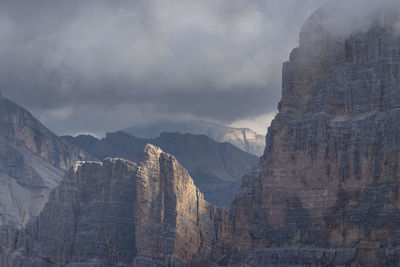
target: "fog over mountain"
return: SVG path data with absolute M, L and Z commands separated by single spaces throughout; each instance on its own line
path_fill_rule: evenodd
M 171 118 L 195 119 L 199 118 L 212 120 L 227 124 L 237 121 L 246 125 L 234 125 L 238 127 L 250 127 L 265 134 L 268 124 L 266 120 L 261 124 L 252 120 L 258 117 L 272 118 L 268 114 L 274 113 L 280 96 L 281 62 L 286 59 L 290 50 L 297 45 L 300 27 L 312 11 L 322 4 L 325 0 L 263 1 L 226 0 L 216 1 L 142 0 L 128 1 L 84 0 L 56 1 L 48 0 L 32 1 L 24 0 L 20 1 L 2 0 L 0 4 L 0 90 L 7 96 L 30 110 L 52 129 L 61 134 L 73 134 L 87 132 L 102 135 L 107 131 L 117 130 L 131 125 Z
M 221 0 L 210 2 L 148 0 L 144 1 L 62 1 L 42 1 L 43 6 L 20 2 L 3 2 L 2 44 L 1 83 L 20 86 L 2 86 L 6 93 L 20 98 L 36 108 L 57 130 L 101 132 L 112 127 L 134 125 L 123 132 L 109 133 L 104 139 L 86 135 L 60 137 L 49 130 L 28 111 L 0 95 L 0 266 L 47 267 L 112 267 L 167 266 L 171 267 L 308 266 L 400 266 L 400 4 L 393 0 L 332 0 L 314 11 L 300 29 L 298 21 L 313 1 L 263 1 Z M 277 112 L 266 135 L 263 155 L 259 159 L 230 144 L 213 141 L 233 129 L 225 126 L 256 122 L 268 115 L 273 94 L 269 86 L 275 78 L 273 68 L 267 68 L 290 43 L 291 31 L 299 30 L 299 41 L 282 66 L 281 96 Z M 249 130 L 242 128 L 241 135 L 227 134 L 249 142 Z M 189 38 L 176 39 L 182 26 L 188 27 Z M 195 129 L 209 136 L 177 133 Z M 257 25 L 260 13 L 270 18 Z M 178 124 L 163 125 L 171 116 Z M 257 94 L 257 88 L 264 88 L 265 94 Z M 184 119 L 198 122 L 183 125 Z M 220 209 L 206 200 L 219 205 L 230 210 Z M 256 107 L 261 101 L 264 109 Z M 25 29 L 22 35 L 17 29 Z

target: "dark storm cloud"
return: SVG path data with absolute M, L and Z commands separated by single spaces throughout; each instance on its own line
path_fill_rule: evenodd
M 200 117 L 228 123 L 275 111 L 280 94 L 281 66 L 292 48 L 296 46 L 301 25 L 312 11 L 326 1 L 322 0 L 273 0 L 269 1 L 225 0 L 212 1 L 152 0 L 125 1 L 121 0 L 62 0 L 18 1 L 4 0 L 0 2 L 0 90 L 7 96 L 31 110 L 58 133 L 93 132 L 100 134 L 134 124 L 165 118 L 191 118 Z

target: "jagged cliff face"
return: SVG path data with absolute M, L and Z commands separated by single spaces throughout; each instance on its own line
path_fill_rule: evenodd
M 4 97 L 0 96 L 0 136 L 4 138 L 9 142 L 19 147 L 23 146 L 37 155 L 49 162 L 58 169 L 66 171 L 78 160 L 85 160 L 91 158 L 85 152 L 63 140 L 49 130 L 44 126 L 26 110 Z
M 22 231 L 14 237 L 14 243 L 5 237 L 3 241 L 4 247 L 0 259 L 5 266 L 158 266 L 182 266 L 191 263 L 200 266 L 205 265 L 213 254 L 213 248 L 219 239 L 226 231 L 226 213 L 205 202 L 203 196 L 195 186 L 187 171 L 170 155 L 163 152 L 155 146 L 148 145 L 138 164 L 122 159 L 107 159 L 102 162 L 81 162 L 70 170 L 60 185 L 51 194 L 49 200 L 40 216 L 26 226 L 26 231 Z M 13 236 L 12 230 L 8 230 L 9 236 Z
M 330 10 L 321 9 L 312 16 L 303 28 L 300 40 L 300 46 L 291 53 L 290 60 L 283 66 L 283 90 L 279 113 L 273 121 L 268 133 L 266 151 L 261 160 L 260 172 L 244 177 L 242 193 L 235 200 L 232 211 L 234 243 L 240 244 L 243 252 L 239 261 L 247 261 L 250 265 L 285 264 L 315 265 L 340 264 L 399 265 L 400 209 L 399 183 L 400 145 L 400 37 L 391 20 L 381 24 L 375 24 L 366 31 L 343 36 L 326 32 L 322 24 L 325 12 Z M 246 250 L 250 247 L 270 247 L 270 249 Z
M 188 170 L 196 185 L 204 195 L 207 201 L 225 209 L 229 209 L 235 195 L 239 191 L 241 183 L 242 176 L 256 166 L 259 158 L 243 151 L 231 144 L 227 143 L 218 143 L 204 135 L 198 135 L 174 133 L 162 133 L 159 137 L 152 139 L 146 139 L 134 137 L 124 132 L 116 132 L 114 133 L 109 133 L 101 140 L 94 137 L 81 135 L 76 137 L 67 136 L 63 137 L 68 141 L 80 147 L 99 159 L 103 159 L 107 157 L 119 157 L 134 161 L 138 160 L 146 144 L 150 143 L 159 147 L 164 151 L 175 156 L 182 165 Z
M 58 137 L 46 128 L 27 111 L 16 104 L 5 98 L 0 96 L 0 225 L 11 224 L 19 227 L 24 225 L 31 218 L 37 216 L 42 209 L 48 198 L 51 189 L 58 185 L 64 175 L 64 171 L 73 164 L 76 160 L 89 158 L 86 152 L 66 142 Z
M 272 123 L 267 136 L 265 153 L 260 161 L 259 169 L 243 178 L 242 192 L 236 197 L 229 215 L 205 202 L 189 175 L 174 158 L 151 145 L 146 146 L 145 153 L 137 163 L 116 159 L 108 159 L 101 163 L 89 162 L 76 165 L 53 192 L 43 212 L 23 230 L 18 231 L 10 227 L 1 229 L 0 242 L 0 266 L 11 266 L 209 266 L 213 264 L 217 266 L 400 266 L 400 171 L 400 36 L 397 30 L 397 16 L 392 15 L 375 20 L 368 28 L 344 35 L 329 31 L 324 22 L 330 10 L 325 7 L 313 14 L 302 30 L 299 47 L 294 50 L 283 69 L 283 90 L 279 113 Z

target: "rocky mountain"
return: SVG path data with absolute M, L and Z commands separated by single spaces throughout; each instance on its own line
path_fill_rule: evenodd
M 0 250 L 0 263 L 4 266 L 78 266 L 82 267 L 89 266 L 189 266 L 207 266 L 209 260 L 214 254 L 213 247 L 224 234 L 227 216 L 226 212 L 216 208 L 205 201 L 202 194 L 195 186 L 187 171 L 179 164 L 175 158 L 152 145 L 147 145 L 137 164 L 123 159 L 106 159 L 102 162 L 79 162 L 67 174 L 60 185 L 51 194 L 49 200 L 41 214 L 28 224 L 25 231 L 20 231 L 8 245 L 11 249 Z M 4 238 L 3 245 L 8 243 Z M 14 232 L 8 232 L 12 236 Z
M 4 97 L 0 96 L 0 134 L 10 143 L 19 147 L 25 147 L 42 158 L 49 162 L 54 166 L 61 170 L 67 171 L 77 160 L 81 160 L 90 157 L 79 148 L 64 141 L 44 126 L 40 121 L 35 118 L 26 110 Z
M 393 9 L 380 9 L 367 15 L 371 22 L 367 28 L 355 30 L 350 34 L 339 34 L 331 24 L 337 22 L 337 13 L 331 11 L 336 1 L 316 11 L 305 24 L 300 35 L 300 46 L 293 51 L 283 68 L 282 98 L 278 114 L 269 128 L 265 152 L 256 169 L 244 176 L 241 191 L 236 197 L 228 214 L 206 202 L 186 171 L 174 158 L 152 145 L 146 145 L 144 155 L 135 163 L 120 159 L 105 159 L 103 163 L 81 162 L 71 169 L 60 185 L 53 190 L 44 210 L 22 230 L 6 227 L 0 228 L 0 265 L 8 266 L 196 266 L 400 266 L 400 89 L 400 35 L 398 31 L 400 13 Z M 87 136 L 86 142 L 102 142 Z M 351 26 L 360 25 L 356 19 Z
M 4 97 L 0 96 L 0 225 L 8 224 L 23 225 L 32 217 L 36 216 L 40 212 L 47 200 L 50 192 L 61 180 L 64 173 L 75 161 L 89 158 L 87 153 L 75 146 L 70 144 L 63 140 L 46 128 L 26 110 Z
M 232 211 L 233 229 L 232 244 L 240 249 L 234 256 L 236 263 L 245 263 L 251 266 L 399 266 L 400 262 L 400 208 L 399 184 L 400 180 L 400 38 L 397 29 L 400 16 L 393 16 L 393 10 L 379 10 L 370 17 L 372 23 L 368 28 L 344 35 L 334 31 L 330 24 L 338 21 L 332 15 L 331 5 L 327 5 L 315 12 L 303 27 L 300 37 L 300 46 L 291 53 L 290 60 L 283 65 L 283 89 L 279 112 L 268 131 L 266 149 L 260 164 L 260 171 L 245 177 L 242 191 L 235 200 Z M 357 25 L 366 21 L 354 21 Z
M 200 120 L 196 120 L 192 121 L 186 121 L 180 122 L 164 121 L 142 126 L 135 126 L 122 130 L 134 136 L 142 138 L 155 138 L 159 137 L 161 133 L 166 132 L 188 133 L 198 135 L 205 135 L 218 142 L 228 142 L 253 155 L 260 156 L 263 154 L 265 146 L 265 136 L 257 133 L 247 128 L 235 128 L 212 122 Z
M 92 136 L 83 135 L 75 137 L 67 136 L 63 137 L 65 140 L 78 146 L 97 158 L 102 159 L 109 157 L 119 157 L 134 161 L 138 160 L 145 146 L 149 143 L 158 146 L 166 152 L 175 156 L 179 161 L 189 172 L 193 178 L 196 185 L 205 196 L 206 200 L 218 206 L 225 208 L 229 208 L 235 195 L 240 190 L 241 180 L 242 176 L 253 168 L 258 163 L 258 158 L 237 148 L 229 143 L 218 143 L 204 135 L 198 135 L 174 133 L 162 133 L 159 137 L 152 139 L 146 139 L 134 137 L 124 132 L 117 132 L 113 133 L 108 133 L 104 139 L 98 139 Z

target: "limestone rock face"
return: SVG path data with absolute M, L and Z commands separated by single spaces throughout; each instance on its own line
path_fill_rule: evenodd
M 241 180 L 242 176 L 256 166 L 259 159 L 255 156 L 239 149 L 230 143 L 219 143 L 204 135 L 200 135 L 173 133 L 162 133 L 159 137 L 152 139 L 137 138 L 124 132 L 117 132 L 113 133 L 108 133 L 105 138 L 99 139 L 91 136 L 83 135 L 75 137 L 67 136 L 63 137 L 69 142 L 75 144 L 101 160 L 107 157 L 119 157 L 134 161 L 138 160 L 146 144 L 150 143 L 159 147 L 164 151 L 175 156 L 182 165 L 188 170 L 196 185 L 204 195 L 207 201 L 225 209 L 229 209 L 236 193 L 240 190 Z
M 31 218 L 37 216 L 42 209 L 47 200 L 51 190 L 62 180 L 63 172 L 50 164 L 27 149 L 19 148 L 0 138 L 0 225 L 14 225 L 23 226 Z
M 76 161 L 90 159 L 90 156 L 82 150 L 77 147 L 70 144 L 56 135 L 44 126 L 26 110 L 4 97 L 0 97 L 0 135 L 14 145 L 19 147 L 23 146 L 37 155 L 49 162 L 58 169 L 65 171 L 69 169 Z
M 54 134 L 45 127 L 27 111 L 16 104 L 5 98 L 0 96 L 0 225 L 11 224 L 19 227 L 25 224 L 31 218 L 37 216 L 42 209 L 48 198 L 50 191 L 61 181 L 65 170 L 77 160 L 89 158 L 88 154 L 74 145 L 69 144 Z
M 325 23 L 330 11 L 324 7 L 312 15 L 302 30 L 299 47 L 294 50 L 283 68 L 283 90 L 279 113 L 272 123 L 267 135 L 265 152 L 257 169 L 243 177 L 242 190 L 236 197 L 229 214 L 207 203 L 184 168 L 170 155 L 151 145 L 145 146 L 145 152 L 136 163 L 120 159 L 105 159 L 103 163 L 93 162 L 80 163 L 70 170 L 59 186 L 53 190 L 44 210 L 22 230 L 3 226 L 0 230 L 0 265 L 17 267 L 48 266 L 244 266 L 400 266 L 400 83 L 400 39 L 397 16 L 392 13 L 380 13 L 367 28 L 344 35 L 334 31 Z M 18 156 L 9 156 L 5 162 L 10 158 L 18 162 Z M 9 173 L 19 172 L 10 166 Z
M 291 53 L 290 60 L 283 66 L 283 89 L 279 112 L 268 131 L 266 149 L 259 166 L 259 171 L 244 178 L 243 189 L 234 202 L 232 212 L 234 244 L 240 248 L 233 257 L 231 263 L 246 263 L 252 266 L 267 266 L 271 264 L 296 265 L 342 265 L 399 266 L 400 208 L 399 185 L 400 177 L 400 37 L 392 23 L 375 24 L 367 30 L 354 33 L 348 36 L 335 35 L 325 31 L 323 21 L 325 9 L 320 9 L 312 16 L 303 28 L 300 38 L 300 46 Z M 315 38 L 321 33 L 324 38 Z
M 161 151 L 158 147 L 148 145 L 138 163 L 134 163 L 123 159 L 106 159 L 102 162 L 82 162 L 75 165 L 67 174 L 59 186 L 52 191 L 49 200 L 41 214 L 28 224 L 25 231 L 20 231 L 14 242 L 8 245 L 0 258 L 5 262 L 14 264 L 9 266 L 181 266 L 193 265 L 205 266 L 214 253 L 213 249 L 221 236 L 226 233 L 227 214 L 206 202 L 203 196 L 195 186 L 187 171 L 178 163 L 174 157 Z

